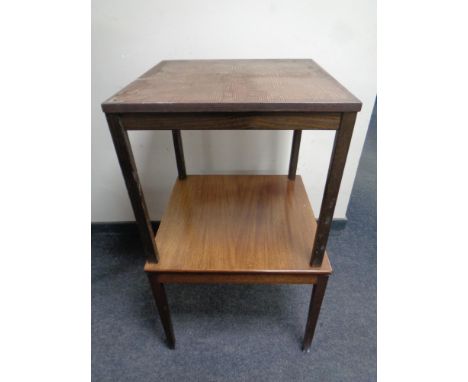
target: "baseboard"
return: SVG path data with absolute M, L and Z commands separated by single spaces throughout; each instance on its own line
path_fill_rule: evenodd
M 332 224 L 332 230 L 336 231 L 343 230 L 346 226 L 348 220 L 346 219 L 348 218 L 341 218 L 337 219 L 333 219 Z
M 94 234 L 134 234 L 138 234 L 138 230 L 137 225 L 135 221 L 124 221 L 120 222 L 99 222 L 91 223 L 91 233 Z M 159 227 L 160 221 L 152 221 L 151 223 L 155 233 Z
M 99 222 L 91 223 L 91 234 L 131 234 L 138 235 L 138 229 L 135 221 L 124 221 L 122 222 Z M 348 219 L 334 219 L 332 223 L 332 230 L 341 230 L 345 228 Z M 151 221 L 155 233 L 159 227 L 160 221 Z

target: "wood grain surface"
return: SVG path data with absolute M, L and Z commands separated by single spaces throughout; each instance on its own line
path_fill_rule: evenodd
M 359 111 L 362 103 L 312 59 L 273 59 L 271 60 L 198 60 L 162 61 L 102 104 L 103 111 L 107 113 L 150 112 L 243 112 L 273 111 L 340 112 Z
M 316 222 L 300 175 L 293 181 L 282 175 L 255 175 L 249 176 L 229 175 L 190 175 L 184 180 L 177 180 L 156 236 L 156 241 L 160 256 L 158 264 L 146 263 L 145 271 L 162 272 L 187 272 L 266 273 L 328 274 L 332 272 L 327 256 L 320 267 L 310 267 L 309 262 L 316 229 Z

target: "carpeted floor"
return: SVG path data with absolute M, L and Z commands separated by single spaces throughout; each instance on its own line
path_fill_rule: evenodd
M 313 344 L 310 353 L 302 353 L 300 348 L 312 286 L 214 285 L 167 285 L 167 291 L 177 342 L 177 350 L 169 350 L 164 343 L 164 334 L 153 301 L 147 280 L 142 268 L 144 261 L 137 236 L 133 234 L 92 233 L 92 381 L 270 381 L 376 381 L 376 114 L 374 113 L 359 167 L 347 215 L 349 219 L 344 229 L 333 229 L 327 248 L 335 271 L 330 278 Z

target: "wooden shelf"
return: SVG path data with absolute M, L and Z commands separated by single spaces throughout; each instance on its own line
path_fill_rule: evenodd
M 332 270 L 327 255 L 320 267 L 311 267 L 309 263 L 317 224 L 301 178 L 297 176 L 295 181 L 291 181 L 286 176 L 254 175 L 250 176 L 226 175 L 195 175 L 176 182 L 156 236 L 156 242 L 159 252 L 159 264 L 146 262 L 145 271 L 165 273 L 223 273 L 233 273 L 244 274 L 245 280 L 249 280 L 249 275 L 267 274 L 304 276 L 299 281 L 304 282 L 305 277 L 315 275 L 330 274 Z

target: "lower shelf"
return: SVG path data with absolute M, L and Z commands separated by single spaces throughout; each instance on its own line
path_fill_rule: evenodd
M 194 175 L 175 182 L 168 206 L 163 216 L 156 237 L 160 260 L 157 264 L 147 263 L 144 270 L 174 274 L 179 272 L 198 273 L 233 273 L 244 274 L 247 278 L 253 274 L 283 274 L 312 275 L 329 274 L 332 270 L 326 254 L 321 267 L 311 267 L 309 263 L 317 225 L 301 177 L 297 176 L 295 181 L 291 181 L 286 176 L 254 175 L 250 176 L 232 175 Z

